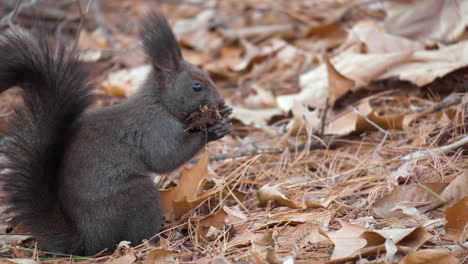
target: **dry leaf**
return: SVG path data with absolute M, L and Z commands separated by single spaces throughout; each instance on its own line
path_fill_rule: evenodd
M 297 225 L 307 223 L 311 223 L 318 224 L 324 227 L 328 225 L 332 215 L 326 212 L 319 212 L 297 213 L 290 213 L 292 212 L 286 214 L 276 215 L 272 217 L 267 218 L 265 222 L 255 223 L 252 227 L 253 230 L 262 230 L 268 228 L 269 226 L 288 225 Z
M 248 69 L 254 64 L 259 63 L 279 51 L 283 48 L 287 46 L 287 42 L 283 40 L 279 39 L 273 39 L 260 47 L 257 47 L 245 40 L 240 41 L 244 45 L 245 51 L 245 55 L 241 63 L 234 67 L 233 70 L 240 72 Z
M 464 32 L 465 28 L 468 24 L 468 2 L 457 0 L 426 0 L 422 1 L 416 0 L 385 1 L 387 15 L 385 21 L 385 27 L 387 31 L 393 34 L 419 40 L 429 44 L 440 42 L 451 42 L 455 40 Z
M 250 253 L 253 259 L 255 264 L 265 264 L 267 263 L 263 258 L 261 253 L 259 249 L 257 249 L 253 244 L 250 250 Z
M 281 230 L 280 235 L 278 239 L 278 244 L 282 247 L 287 248 L 292 246 L 292 244 L 296 244 L 299 248 L 303 246 L 306 247 L 311 244 L 315 244 L 324 241 L 328 240 L 328 238 L 322 235 L 319 229 L 319 225 L 315 223 L 305 223 L 300 225 L 292 227 L 288 226 Z
M 437 197 L 434 193 L 438 195 L 447 187 L 448 183 L 422 183 L 419 185 L 415 184 L 409 185 L 399 186 L 390 193 L 377 200 L 373 205 L 373 211 L 379 218 L 389 218 L 401 216 L 403 213 L 400 211 L 395 211 L 394 208 L 399 205 L 402 205 L 416 207 L 421 212 L 426 212 L 434 208 L 439 205 L 440 197 Z M 426 188 L 430 189 L 431 191 L 427 190 Z
M 424 45 L 419 42 L 414 41 L 404 38 L 386 33 L 383 29 L 379 28 L 376 23 L 368 21 L 363 21 L 365 22 L 360 22 L 353 26 L 350 33 L 355 35 L 357 39 L 361 42 L 365 44 L 367 48 L 367 53 L 372 54 L 381 54 L 397 52 L 404 52 L 420 50 L 424 50 Z
M 378 115 L 371 106 L 367 100 L 357 107 L 357 112 L 355 111 L 349 112 L 339 117 L 327 126 L 325 132 L 327 134 L 339 135 L 340 136 L 367 131 L 375 131 L 379 129 L 372 124 L 367 121 L 366 118 L 368 119 L 378 126 L 383 129 L 401 129 L 402 127 L 403 115 L 382 116 Z
M 468 239 L 468 196 L 466 196 L 452 207 L 446 208 L 446 219 L 447 223 L 445 225 L 445 229 L 448 237 L 450 237 L 453 241 L 457 242 L 462 243 Z
M 367 85 L 371 81 L 375 79 L 388 69 L 408 59 L 411 52 L 404 52 L 384 54 L 360 54 L 352 48 L 330 59 L 331 62 L 336 70 L 347 79 L 354 81 L 355 85 L 352 90 L 356 90 Z M 291 110 L 294 103 L 302 103 L 313 108 L 324 108 L 329 91 L 329 84 L 326 64 L 322 64 L 311 71 L 301 75 L 299 78 L 299 83 L 302 90 L 298 94 L 286 95 L 282 95 L 277 97 L 278 106 L 285 111 Z
M 293 256 L 279 257 L 276 252 L 274 248 L 270 247 L 269 247 L 265 250 L 267 251 L 266 256 L 266 261 L 270 264 L 294 264 L 294 258 Z
M 449 205 L 452 205 L 457 202 L 464 198 L 462 197 L 468 196 L 468 169 L 465 169 L 462 173 L 453 180 L 450 183 L 444 190 L 441 194 L 442 197 L 447 201 Z
M 206 9 L 199 13 L 195 18 L 185 19 L 181 19 L 176 22 L 173 27 L 173 30 L 175 34 L 179 39 L 181 46 L 189 47 L 193 49 L 202 51 L 213 50 L 221 46 L 223 40 L 215 34 L 209 31 L 209 26 L 211 22 L 212 22 L 216 15 L 215 11 L 211 9 Z
M 418 249 L 421 245 L 428 241 L 433 236 L 421 227 L 414 228 L 400 229 L 377 230 L 373 231 L 359 226 L 350 224 L 342 220 L 338 220 L 342 226 L 338 231 L 327 233 L 328 237 L 332 240 L 335 246 L 330 262 L 336 262 L 350 260 L 376 252 L 385 250 L 385 244 L 386 240 L 392 240 L 396 246 L 401 246 L 410 248 L 414 250 Z
M 102 83 L 100 88 L 108 94 L 118 96 L 124 96 L 128 97 L 132 94 L 140 87 L 151 70 L 151 66 L 147 65 L 142 66 L 128 70 L 121 70 L 111 73 L 106 80 Z
M 269 201 L 275 201 L 278 205 L 282 206 L 286 206 L 292 208 L 302 208 L 302 206 L 292 201 L 283 194 L 280 190 L 280 185 L 271 186 L 267 184 L 260 188 L 257 193 L 257 196 L 260 203 L 260 206 L 264 206 Z
M 212 241 L 216 239 L 217 237 L 215 233 L 208 234 L 210 230 L 210 229 L 215 228 L 221 232 L 223 229 L 226 223 L 226 218 L 228 214 L 223 210 L 225 209 L 221 209 L 216 212 L 205 217 L 198 222 L 196 233 L 197 233 L 199 238 L 203 238 L 208 241 Z
M 247 125 L 266 126 L 268 121 L 273 117 L 277 115 L 282 115 L 283 113 L 282 111 L 276 108 L 266 109 L 249 109 L 237 106 L 233 106 L 233 112 L 230 118 L 238 120 L 244 124 Z
M 402 164 L 396 171 L 392 172 L 390 176 L 388 178 L 388 182 L 395 186 L 399 186 L 399 182 L 406 181 L 412 179 L 417 179 L 424 173 L 428 170 L 427 166 L 418 165 L 418 160 L 411 160 Z
M 336 101 L 342 96 L 353 89 L 355 86 L 355 82 L 352 80 L 344 76 L 339 72 L 338 72 L 330 61 L 328 57 L 325 57 L 325 61 L 326 65 L 328 80 L 328 85 L 329 89 L 328 94 L 328 102 L 332 107 Z
M 302 104 L 298 103 L 293 106 L 292 110 L 293 118 L 287 127 L 288 134 L 294 136 L 298 135 L 304 132 L 304 131 L 308 131 L 308 133 L 312 133 L 313 131 L 317 131 L 320 126 L 321 121 L 318 115 L 318 110 L 311 111 L 306 107 Z
M 414 252 L 409 253 L 405 258 L 401 260 L 398 264 L 459 264 L 459 262 L 448 250 L 444 249 L 427 249 L 425 250 L 421 250 Z
M 198 193 L 205 178 L 208 174 L 208 167 L 209 155 L 208 153 L 204 153 L 197 164 L 191 168 L 183 168 L 181 172 L 181 177 L 178 185 L 172 189 L 160 191 L 162 205 L 164 209 L 164 216 L 168 219 L 172 218 L 177 219 L 188 213 L 195 208 L 201 203 L 214 194 L 217 190 L 212 190 L 199 194 Z
M 423 86 L 432 82 L 437 78 L 442 77 L 455 70 L 468 66 L 468 45 L 468 41 L 463 41 L 452 45 L 444 46 L 436 50 L 426 50 L 416 51 L 405 59 L 406 60 L 396 65 L 379 76 L 375 79 L 381 80 L 396 77 L 401 80 L 408 81 L 419 86 Z
M 180 261 L 174 259 L 173 254 L 174 253 L 172 250 L 168 250 L 160 248 L 156 248 L 148 252 L 143 262 L 143 264 L 178 264 L 179 262 Z
M 221 47 L 221 53 L 220 57 L 205 65 L 203 68 L 209 73 L 230 78 L 235 76 L 235 73 L 233 71 L 234 67 L 242 62 L 241 57 L 242 50 L 240 48 L 230 47 Z
M 114 252 L 111 258 L 110 258 L 104 263 L 107 264 L 129 264 L 133 263 L 136 259 L 135 253 L 133 248 L 130 248 L 130 242 L 126 241 L 121 241 L 118 246 Z

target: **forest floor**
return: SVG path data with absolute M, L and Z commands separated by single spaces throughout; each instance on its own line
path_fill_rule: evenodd
M 181 170 L 169 175 L 155 175 L 155 183 L 161 190 L 166 222 L 157 242 L 132 245 L 122 242 L 117 250 L 90 257 L 65 256 L 39 251 L 30 236 L 10 232 L 12 228 L 5 222 L 0 236 L 2 263 L 54 263 L 58 262 L 126 264 L 136 262 L 149 263 L 281 264 L 304 263 L 365 263 L 436 264 L 468 263 L 468 1 L 444 0 L 409 1 L 296 0 L 286 1 L 264 0 L 146 0 L 81 1 L 80 12 L 77 0 L 50 0 L 30 1 L 2 0 L 0 4 L 0 31 L 14 23 L 28 30 L 39 25 L 56 37 L 76 41 L 83 52 L 83 59 L 94 66 L 93 81 L 97 87 L 92 111 L 121 101 L 133 93 L 150 69 L 149 62 L 139 44 L 139 22 L 149 10 L 160 10 L 169 20 L 182 48 L 184 58 L 208 72 L 234 112 L 230 120 L 234 125 L 232 134 L 207 146 L 206 151 Z M 18 90 L 12 89 L 0 95 L 0 128 L 4 128 L 22 103 Z

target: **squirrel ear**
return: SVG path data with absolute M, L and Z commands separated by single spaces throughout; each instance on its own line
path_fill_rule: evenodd
M 163 15 L 152 11 L 142 22 L 143 29 L 141 35 L 144 48 L 151 60 L 154 68 L 162 72 L 176 73 L 180 70 L 182 61 L 183 60 L 180 48 L 176 39 L 167 21 Z

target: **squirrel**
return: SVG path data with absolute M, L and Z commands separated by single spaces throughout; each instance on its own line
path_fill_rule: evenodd
M 8 207 L 7 211 L 12 214 L 13 221 L 35 237 L 41 249 L 52 252 L 79 255 L 92 255 L 105 249 L 113 250 L 120 241 L 126 240 L 135 245 L 156 235 L 161 229 L 163 219 L 159 193 L 150 176 L 150 172 L 165 173 L 174 171 L 195 156 L 209 142 L 222 138 L 230 133 L 232 126 L 226 119 L 202 131 L 187 131 L 186 116 L 204 105 L 216 105 L 223 117 L 227 117 L 233 110 L 227 105 L 207 73 L 183 59 L 179 45 L 166 19 L 160 13 L 152 12 L 143 20 L 141 34 L 143 47 L 152 64 L 152 70 L 142 85 L 132 96 L 120 103 L 91 112 L 85 112 L 91 101 L 91 91 L 95 88 L 89 81 L 90 68 L 80 61 L 77 49 L 59 41 L 55 41 L 43 34 L 35 34 L 13 28 L 0 34 L 0 92 L 14 86 L 21 87 L 25 107 L 18 113 L 8 127 L 8 139 L 0 151 L 6 158 L 3 165 L 5 169 L 0 179 Z

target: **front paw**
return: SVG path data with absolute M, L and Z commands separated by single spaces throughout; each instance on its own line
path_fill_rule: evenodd
M 220 139 L 225 136 L 231 133 L 232 128 L 232 124 L 231 123 L 227 123 L 224 122 L 220 123 L 208 128 L 207 131 L 208 141 L 212 141 Z
M 227 105 L 224 105 L 220 107 L 219 112 L 222 117 L 225 118 L 229 117 L 232 114 L 233 110 L 233 109 Z

